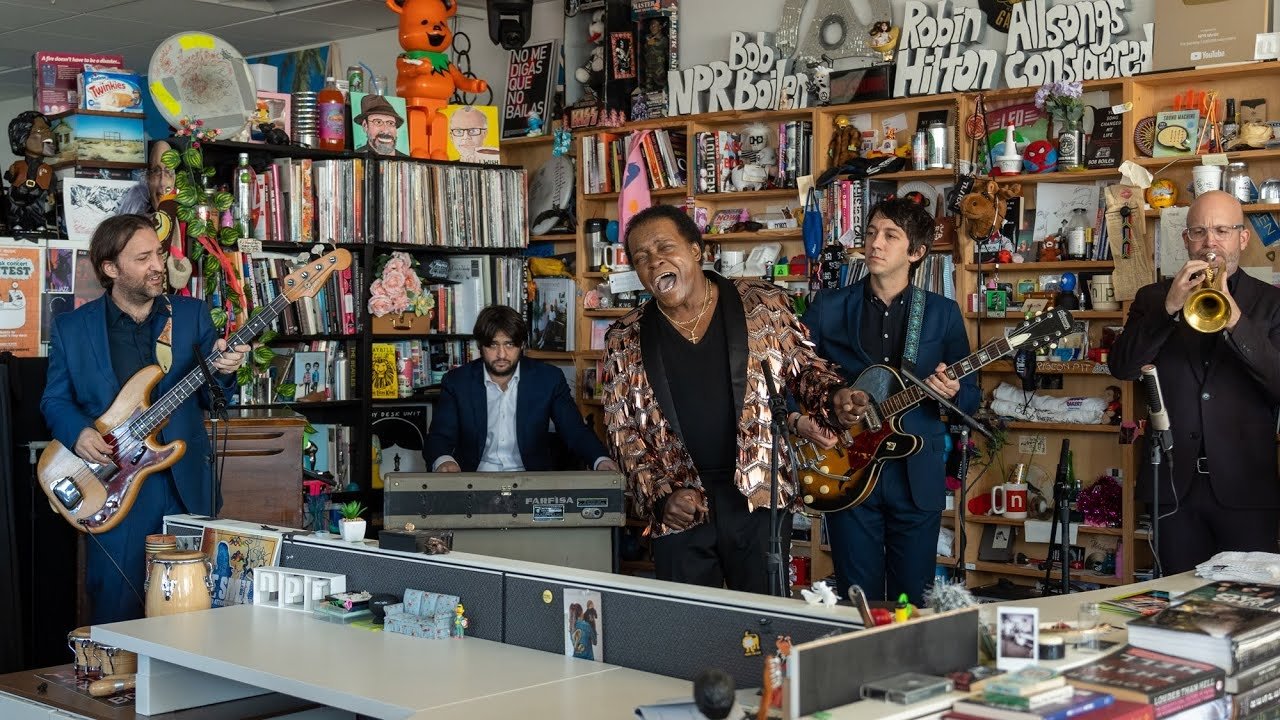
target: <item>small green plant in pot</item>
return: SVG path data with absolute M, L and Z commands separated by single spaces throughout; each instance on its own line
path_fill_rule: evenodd
M 361 517 L 367 508 L 357 501 L 350 501 L 339 506 L 341 517 L 340 521 L 341 535 L 344 541 L 351 542 L 359 542 L 364 540 L 366 528 L 366 521 Z

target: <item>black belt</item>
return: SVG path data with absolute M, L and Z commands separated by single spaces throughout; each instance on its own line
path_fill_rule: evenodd
M 1196 472 L 1200 474 L 1207 475 L 1209 474 L 1208 457 L 1201 456 L 1196 458 L 1195 464 Z

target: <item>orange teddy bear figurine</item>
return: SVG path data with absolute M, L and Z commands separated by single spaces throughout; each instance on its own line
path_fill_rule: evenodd
M 397 58 L 397 94 L 405 99 L 408 113 L 411 157 L 446 160 L 448 119 L 442 112 L 457 88 L 474 95 L 488 91 L 488 82 L 478 78 L 467 78 L 447 55 L 454 35 L 448 21 L 457 14 L 457 0 L 385 0 L 388 8 L 399 15 L 399 42 L 404 51 Z

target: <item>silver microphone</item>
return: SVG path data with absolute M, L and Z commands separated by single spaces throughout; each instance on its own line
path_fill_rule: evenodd
M 1146 393 L 1149 412 L 1149 418 L 1152 429 L 1158 432 L 1168 432 L 1170 428 L 1169 415 L 1164 404 L 1158 377 L 1157 368 L 1149 363 L 1141 368 L 1141 375 L 1142 383 Z

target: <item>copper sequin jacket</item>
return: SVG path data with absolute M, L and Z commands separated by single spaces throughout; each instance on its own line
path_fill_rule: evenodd
M 769 476 L 771 444 L 769 395 L 761 364 L 768 360 L 775 378 L 781 379 L 794 397 L 830 430 L 841 430 L 830 404 L 830 394 L 844 386 L 843 379 L 815 354 L 806 331 L 792 311 L 790 298 L 777 286 L 760 280 L 730 280 L 716 274 L 707 274 L 720 288 L 720 302 L 724 303 L 730 374 L 736 414 L 738 456 L 735 482 L 752 509 L 769 506 Z M 626 476 L 635 515 L 647 521 L 652 535 L 670 533 L 655 512 L 655 504 L 677 489 L 692 488 L 703 494 L 700 479 L 680 433 L 657 335 L 661 316 L 652 300 L 621 319 L 608 333 L 603 402 L 610 452 Z M 783 507 L 795 501 L 788 448 L 782 443 L 780 491 Z

